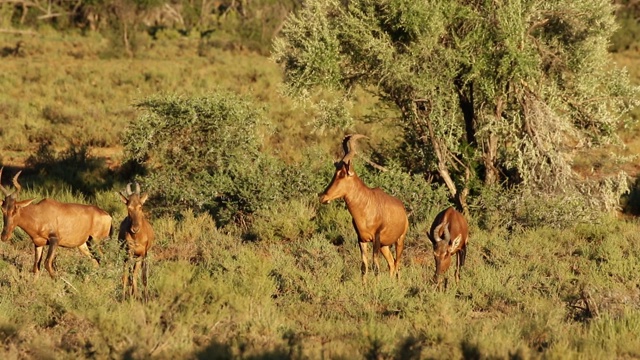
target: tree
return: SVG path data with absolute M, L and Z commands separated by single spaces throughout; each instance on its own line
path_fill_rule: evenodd
M 411 150 L 403 161 L 413 169 L 436 173 L 460 206 L 465 209 L 470 180 L 477 179 L 488 185 L 508 183 L 549 193 L 584 188 L 571 167 L 572 154 L 575 150 L 617 141 L 616 130 L 623 119 L 622 115 L 633 106 L 638 90 L 630 85 L 625 71 L 615 68 L 607 51 L 608 40 L 616 28 L 613 5 L 607 0 L 538 1 L 390 0 L 309 0 L 304 9 L 289 18 L 274 45 L 273 58 L 284 67 L 286 83 L 291 94 L 300 95 L 318 88 L 328 88 L 350 95 L 357 86 L 372 92 L 399 111 L 407 143 Z

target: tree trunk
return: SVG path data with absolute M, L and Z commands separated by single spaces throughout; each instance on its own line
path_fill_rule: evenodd
M 487 139 L 483 141 L 483 160 L 485 167 L 485 185 L 493 185 L 498 182 L 499 172 L 495 165 L 497 156 L 498 138 L 491 130 Z M 495 115 L 497 120 L 501 118 L 504 104 L 502 95 L 496 100 L 496 110 Z
M 459 192 L 450 174 L 445 150 L 443 150 L 439 141 L 435 134 L 434 130 L 428 115 L 420 117 L 414 103 L 413 114 L 417 120 L 420 119 L 426 125 L 428 132 L 428 136 L 437 158 L 438 162 L 438 172 L 451 194 L 451 198 L 455 201 L 456 205 L 463 213 L 468 214 L 468 207 L 466 200 L 469 190 L 467 186 L 466 186 Z M 466 179 L 465 184 L 467 184 L 470 176 L 470 171 L 468 167 L 464 165 Z

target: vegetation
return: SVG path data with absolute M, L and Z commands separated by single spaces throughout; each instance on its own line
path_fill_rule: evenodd
M 71 15 L 40 18 L 42 9 L 30 8 L 23 22 L 20 7 L 0 1 L 0 29 L 20 30 L 24 33 L 0 33 L 0 123 L 0 160 L 4 167 L 2 185 L 10 187 L 10 176 L 23 169 L 21 199 L 51 197 L 63 201 L 95 204 L 111 213 L 116 227 L 127 213 L 116 193 L 135 179 L 153 196 L 144 206 L 151 214 L 157 242 L 150 255 L 150 302 L 122 301 L 121 279 L 124 256 L 115 238 L 102 244 L 103 264 L 96 270 L 77 250 L 59 249 L 57 263 L 60 279 L 32 278 L 32 243 L 23 231 L 16 231 L 10 243 L 0 244 L 0 350 L 6 358 L 243 358 L 251 359 L 384 358 L 639 358 L 640 289 L 637 219 L 616 217 L 601 208 L 617 208 L 623 181 L 606 179 L 624 169 L 633 174 L 638 130 L 631 118 L 602 127 L 578 128 L 600 142 L 620 136 L 628 147 L 585 148 L 570 169 L 595 184 L 580 191 L 609 195 L 585 199 L 580 192 L 558 196 L 512 185 L 522 183 L 506 166 L 497 185 L 486 185 L 480 146 L 465 148 L 451 132 L 452 153 L 460 160 L 458 171 L 448 162 L 457 187 L 469 186 L 470 249 L 460 283 L 437 293 L 430 281 L 434 265 L 425 232 L 436 214 L 450 204 L 450 190 L 426 155 L 433 147 L 412 141 L 402 112 L 380 95 L 373 83 L 353 87 L 346 98 L 339 87 L 318 93 L 302 81 L 305 99 L 282 96 L 283 76 L 278 65 L 264 55 L 274 32 L 290 36 L 286 27 L 277 31 L 288 9 L 300 7 L 300 2 L 232 1 L 170 2 L 188 25 L 148 26 L 139 21 L 147 10 L 166 5 L 159 1 L 85 1 L 75 2 L 108 18 L 95 29 L 80 29 Z M 359 254 L 350 217 L 343 204 L 320 205 L 316 196 L 329 182 L 345 131 L 369 134 L 354 162 L 359 176 L 370 186 L 378 186 L 402 200 L 410 213 L 410 230 L 398 281 L 382 276 L 364 285 L 360 279 Z M 637 54 L 631 45 L 614 54 L 638 82 Z M 193 6 L 233 5 L 233 8 L 202 17 Z M 447 119 L 460 124 L 464 117 L 454 96 Z M 493 86 L 473 77 L 474 87 L 489 105 L 491 99 L 485 92 Z M 68 2 L 51 1 L 51 14 L 71 14 Z M 123 39 L 124 23 L 118 15 L 136 14 L 126 22 L 129 54 Z M 472 16 L 469 25 L 482 27 L 482 21 L 460 7 L 461 15 Z M 249 29 L 265 29 L 263 40 L 248 37 Z M 421 5 L 414 2 L 388 1 L 389 5 Z M 603 36 L 611 30 L 595 27 L 592 31 Z M 639 193 L 635 192 L 625 201 L 632 206 Z M 517 114 L 517 106 L 509 106 L 505 113 Z M 466 181 L 463 165 L 473 170 Z M 113 12 L 119 6 L 133 12 Z M 237 29 L 252 22 L 245 33 Z M 622 115 L 610 106 L 612 117 Z M 336 70 L 349 70 L 348 62 Z M 296 80 L 286 71 L 286 81 Z M 622 81 L 621 94 L 629 90 Z
M 615 29 L 613 9 L 609 1 L 589 2 L 567 2 L 550 5 L 540 2 L 513 2 L 483 6 L 482 2 L 438 1 L 431 2 L 399 1 L 381 2 L 373 0 L 350 1 L 347 6 L 340 2 L 319 0 L 308 2 L 305 8 L 287 21 L 275 45 L 275 60 L 282 64 L 291 93 L 304 95 L 318 87 L 338 89 L 348 97 L 354 86 L 362 86 L 397 109 L 409 152 L 403 154 L 403 160 L 412 171 L 437 173 L 459 204 L 464 208 L 471 183 L 478 180 L 489 186 L 505 182 L 548 193 L 581 193 L 589 197 L 603 195 L 603 203 L 619 198 L 621 194 L 607 191 L 584 191 L 571 168 L 571 155 L 576 149 L 610 142 L 616 138 L 615 129 L 622 124 L 621 116 L 635 104 L 638 91 L 629 84 L 626 73 L 608 65 L 612 58 L 606 51 L 608 40 Z

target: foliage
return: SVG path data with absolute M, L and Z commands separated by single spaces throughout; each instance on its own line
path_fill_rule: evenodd
M 621 116 L 635 104 L 638 90 L 630 86 L 625 72 L 612 68 L 610 55 L 606 51 L 609 38 L 615 28 L 612 5 L 607 1 L 568 1 L 551 4 L 539 1 L 502 3 L 485 6 L 480 2 L 444 1 L 388 1 L 366 0 L 343 2 L 324 0 L 314 0 L 287 21 L 281 35 L 275 42 L 273 58 L 283 66 L 290 94 L 306 96 L 319 87 L 350 94 L 355 86 L 362 86 L 399 110 L 408 146 L 403 161 L 413 171 L 436 172 L 453 196 L 464 196 L 473 175 L 489 185 L 510 181 L 526 188 L 552 193 L 562 189 L 579 194 L 580 182 L 571 169 L 572 150 L 576 147 L 589 147 L 616 141 L 615 129 L 621 122 Z
M 188 98 L 170 95 L 152 97 L 137 105 L 146 112 L 127 129 L 123 142 L 128 158 L 145 164 L 149 173 L 142 181 L 156 200 L 155 209 L 174 212 L 186 208 L 210 211 L 222 223 L 265 209 L 288 200 L 316 191 L 320 177 L 315 173 L 313 164 L 308 162 L 292 165 L 262 151 L 262 132 L 270 126 L 250 101 L 230 92 L 219 91 L 205 97 Z

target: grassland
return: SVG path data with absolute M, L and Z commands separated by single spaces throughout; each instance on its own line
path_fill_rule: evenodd
M 152 219 L 158 241 L 151 254 L 151 299 L 147 305 L 137 301 L 121 301 L 122 255 L 114 238 L 103 245 L 104 262 L 97 270 L 76 250 L 60 250 L 57 263 L 61 278 L 52 281 L 45 273 L 35 282 L 31 273 L 33 245 L 25 234 L 17 230 L 11 242 L 0 245 L 0 352 L 5 359 L 130 358 L 273 359 L 346 359 L 557 358 L 568 359 L 640 358 L 640 237 L 637 220 L 604 216 L 593 224 L 569 224 L 563 229 L 540 228 L 513 232 L 500 228 L 485 230 L 472 219 L 470 251 L 461 283 L 445 292 L 435 292 L 429 280 L 434 267 L 428 241 L 418 235 L 430 224 L 413 222 L 399 281 L 382 276 L 361 282 L 359 256 L 348 213 L 340 203 L 319 207 L 314 193 L 275 212 L 271 225 L 280 227 L 261 241 L 244 241 L 241 227 L 217 228 L 211 216 L 185 211 L 176 217 L 160 216 Z M 267 137 L 265 150 L 289 159 L 310 141 L 326 145 L 328 162 L 335 147 L 331 138 L 310 134 L 309 113 L 279 95 L 280 71 L 267 58 L 241 50 L 225 48 L 224 43 L 165 34 L 157 40 L 141 39 L 134 59 L 114 57 L 107 41 L 99 37 L 45 33 L 38 37 L 18 38 L 2 35 L 0 47 L 13 47 L 18 40 L 24 41 L 22 53 L 0 59 L 1 162 L 12 172 L 26 164 L 43 164 L 32 159 L 44 143 L 55 153 L 73 147 L 89 146 L 77 164 L 91 164 L 93 172 L 73 182 L 50 180 L 54 168 L 27 170 L 22 198 L 49 196 L 61 200 L 96 204 L 113 215 L 115 224 L 123 219 L 126 211 L 115 193 L 129 178 L 121 166 L 123 153 L 118 141 L 124 128 L 139 115 L 133 104 L 149 95 L 166 92 L 200 96 L 218 87 L 248 95 L 264 107 L 276 130 Z M 334 221 L 334 237 L 346 240 L 332 242 L 325 233 L 316 231 L 315 218 Z M 635 145 L 635 131 L 624 133 L 631 150 Z M 441 209 L 434 209 L 425 218 L 432 218 Z M 288 232 L 290 227 L 307 229 Z

